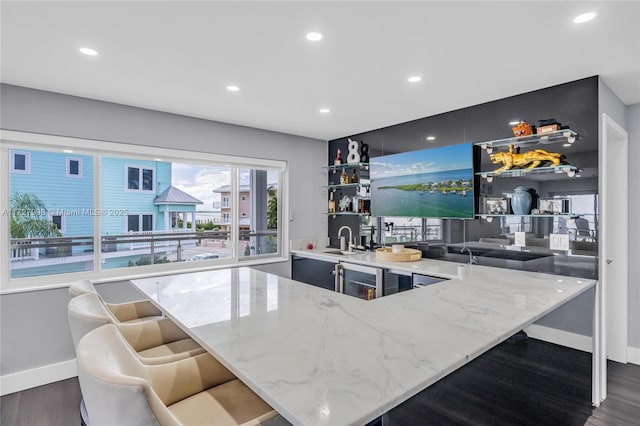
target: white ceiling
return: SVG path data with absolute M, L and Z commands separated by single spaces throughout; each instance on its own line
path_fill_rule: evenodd
M 640 2 L 581 1 L 527 2 L 267 2 L 153 2 L 20 2 L 1 1 L 1 82 L 322 139 L 331 139 L 391 125 L 598 74 L 626 104 L 640 103 Z M 579 25 L 571 22 L 576 15 L 593 9 L 599 13 L 595 20 Z M 311 30 L 323 33 L 325 39 L 314 44 L 306 40 L 305 34 Z M 81 45 L 99 50 L 97 58 L 77 53 Z M 418 73 L 424 79 L 416 84 L 407 83 L 407 77 Z M 234 94 L 225 89 L 228 84 L 236 84 L 242 89 Z M 332 109 L 327 116 L 317 112 L 322 106 Z

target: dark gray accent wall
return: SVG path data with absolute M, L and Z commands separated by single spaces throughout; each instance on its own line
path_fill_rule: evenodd
M 321 171 L 327 149 L 327 142 L 303 137 L 183 116 L 3 84 L 0 88 L 0 125 L 3 129 L 90 139 L 145 146 L 151 155 L 156 147 L 287 161 L 289 172 L 289 196 L 294 219 L 288 223 L 289 237 L 295 239 L 326 235 L 326 201 L 319 188 L 326 183 Z M 24 293 L 0 295 L 2 342 L 0 349 L 0 374 L 4 375 L 68 360 L 75 358 L 66 316 L 67 288 Z M 119 284 L 112 286 L 100 286 L 114 300 L 125 300 L 132 296 L 130 287 Z M 289 277 L 290 267 L 288 263 L 265 265 L 261 269 Z

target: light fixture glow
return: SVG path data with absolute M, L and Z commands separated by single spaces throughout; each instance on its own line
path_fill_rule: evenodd
M 569 143 L 565 143 L 567 144 L 563 144 L 563 147 L 570 147 L 573 145 Z
M 98 54 L 98 53 L 95 49 L 84 47 L 77 49 L 82 53 L 89 56 L 97 56 Z
M 428 141 L 432 141 L 436 139 L 435 136 L 429 136 L 426 138 Z
M 72 153 L 75 151 L 68 149 L 64 149 L 63 152 L 66 153 Z
M 320 41 L 323 37 L 323 35 L 321 33 L 317 32 L 310 32 L 306 34 L 306 38 L 310 41 Z
M 232 92 L 236 92 L 240 90 L 238 86 L 234 85 L 228 85 L 226 88 L 227 90 Z
M 164 160 L 160 158 L 155 158 L 154 161 L 161 162 Z
M 420 76 L 411 76 L 406 80 L 411 83 L 415 83 L 421 81 L 422 77 Z
M 519 120 L 515 120 L 510 122 L 509 123 L 510 126 L 514 126 L 520 124 L 520 121 Z
M 579 15 L 575 18 L 574 18 L 573 22 L 576 23 L 584 23 L 589 21 L 595 18 L 596 14 L 596 12 L 590 12 Z
M 323 114 L 327 114 L 330 113 L 330 109 L 328 108 L 323 108 L 319 109 L 319 112 Z

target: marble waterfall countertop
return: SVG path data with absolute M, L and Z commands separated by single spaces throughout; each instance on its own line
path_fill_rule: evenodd
M 464 279 L 457 279 L 457 264 L 432 260 L 405 263 L 377 262 L 372 253 L 349 256 L 349 262 L 364 262 L 392 268 L 451 278 L 447 281 L 369 301 L 326 290 L 248 268 L 227 269 L 134 280 L 133 284 L 228 368 L 291 423 L 298 425 L 333 425 L 364 424 L 381 415 L 520 330 L 593 286 L 595 281 L 576 278 L 472 265 Z M 314 253 L 321 257 L 333 255 Z

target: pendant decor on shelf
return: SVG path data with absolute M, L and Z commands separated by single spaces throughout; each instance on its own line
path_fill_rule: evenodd
M 527 188 L 522 186 L 520 186 L 515 188 L 511 198 L 511 207 L 514 214 L 519 215 L 525 215 L 529 214 L 531 209 L 532 197 Z
M 350 140 L 352 139 L 348 138 L 348 149 L 347 162 L 348 164 L 359 163 L 361 159 L 359 151 L 360 145 L 358 141 Z
M 368 163 L 369 161 L 369 145 L 363 142 L 361 142 L 360 151 L 361 156 L 360 161 L 364 163 Z

